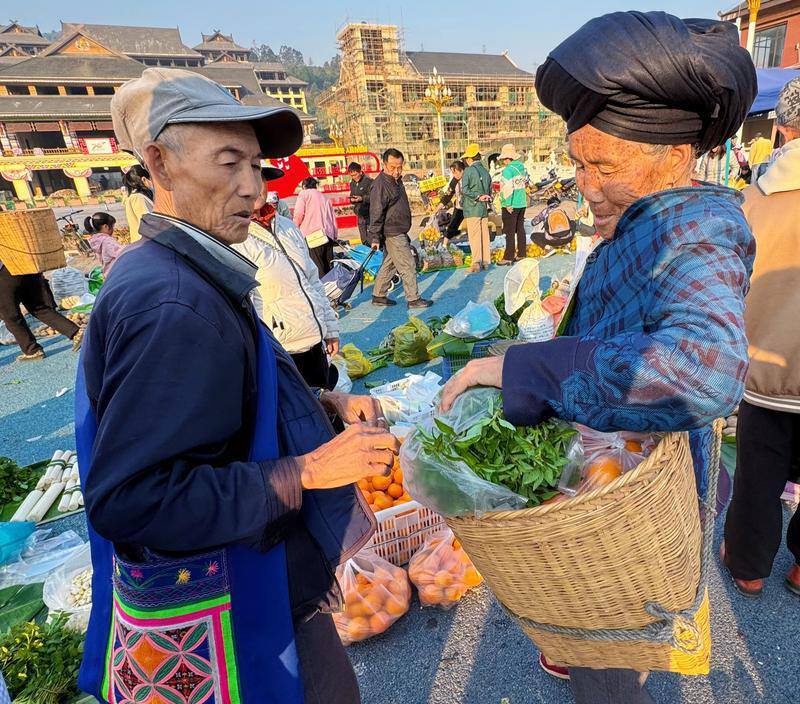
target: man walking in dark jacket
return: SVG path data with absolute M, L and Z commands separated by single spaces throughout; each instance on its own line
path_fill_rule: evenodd
M 351 704 L 359 701 L 357 682 L 329 615 L 342 600 L 332 570 L 368 541 L 375 522 L 353 482 L 366 475 L 388 473 L 397 447 L 391 435 L 378 426 L 380 408 L 366 398 L 310 390 L 285 352 L 256 317 L 248 295 L 255 286 L 255 266 L 229 246 L 246 240 L 252 207 L 260 190 L 260 161 L 292 154 L 303 142 L 299 119 L 287 109 L 241 105 L 225 88 L 189 70 L 151 68 L 117 91 L 110 106 L 118 143 L 144 160 L 155 184 L 154 212 L 142 218 L 142 239 L 119 260 L 95 303 L 76 383 L 76 437 L 92 547 L 92 610 L 78 685 L 103 702 L 127 700 L 145 687 L 160 699 L 170 698 L 175 675 L 171 658 L 184 658 L 192 666 L 179 679 L 182 698 L 199 701 L 211 690 L 215 701 Z M 336 437 L 325 411 L 336 411 L 350 427 Z M 137 642 L 146 646 L 147 658 L 140 657 Z
M 390 283 L 395 273 L 399 274 L 404 286 L 408 308 L 428 308 L 433 302 L 420 297 L 416 277 L 416 264 L 408 233 L 411 228 L 411 210 L 402 179 L 404 156 L 398 149 L 388 148 L 382 156 L 383 171 L 376 177 L 370 192 L 370 216 L 369 235 L 373 249 L 378 250 L 382 244 L 385 248 L 384 261 L 376 277 L 372 299 L 373 305 L 386 306 L 395 305 L 395 301 L 387 297 Z
M 374 181 L 370 177 L 363 173 L 361 165 L 357 162 L 351 162 L 348 167 L 348 173 L 351 179 L 350 186 L 350 201 L 353 205 L 357 220 L 360 237 L 362 244 L 369 246 L 370 242 L 368 233 L 370 210 L 370 191 Z

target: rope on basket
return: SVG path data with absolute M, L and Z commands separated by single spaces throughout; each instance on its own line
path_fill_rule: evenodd
M 656 643 L 669 643 L 674 649 L 690 655 L 701 651 L 702 645 L 700 632 L 694 619 L 705 599 L 709 566 L 713 558 L 713 539 L 716 510 L 716 498 L 720 464 L 723 420 L 717 419 L 713 424 L 714 437 L 706 496 L 702 502 L 704 510 L 701 555 L 701 572 L 697 595 L 692 605 L 683 611 L 671 611 L 653 601 L 645 605 L 645 611 L 659 620 L 640 629 L 589 629 L 565 627 L 538 622 L 517 615 L 502 605 L 511 617 L 525 626 L 549 633 L 587 640 L 620 642 L 645 641 Z

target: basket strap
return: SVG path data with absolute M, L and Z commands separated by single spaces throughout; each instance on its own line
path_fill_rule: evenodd
M 716 496 L 720 466 L 723 420 L 717 419 L 713 426 L 714 435 L 706 496 L 703 501 L 703 534 L 701 546 L 701 568 L 699 585 L 695 600 L 689 608 L 678 612 L 671 611 L 653 601 L 645 606 L 645 611 L 659 620 L 639 629 L 594 629 L 572 628 L 537 622 L 515 614 L 504 605 L 502 606 L 512 618 L 524 626 L 549 633 L 586 640 L 619 642 L 646 641 L 657 643 L 669 643 L 672 648 L 690 655 L 699 652 L 703 647 L 701 635 L 694 619 L 702 606 L 706 596 L 709 567 L 713 558 L 713 542 L 716 511 Z
M 1 248 L 12 252 L 31 255 L 39 255 L 50 254 L 58 252 L 63 251 L 63 244 L 62 246 L 52 250 L 42 251 L 33 251 L 26 249 L 18 249 L 10 246 L 4 242 L 0 247 Z

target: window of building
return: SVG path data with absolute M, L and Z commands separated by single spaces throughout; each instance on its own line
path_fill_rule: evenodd
M 450 89 L 452 97 L 451 105 L 462 106 L 466 101 L 466 85 L 447 85 Z
M 376 140 L 380 143 L 384 143 L 389 141 L 389 123 L 388 117 L 382 116 L 375 116 L 376 136 Z
M 44 95 L 42 96 L 51 95 L 57 95 L 59 94 L 57 86 L 50 86 L 44 85 L 46 86 L 36 86 L 36 90 L 38 95 Z
M 402 96 L 403 102 L 414 102 L 423 99 L 425 87 L 421 84 L 412 83 L 402 84 Z
M 766 68 L 777 67 L 781 66 L 785 40 L 786 30 L 786 24 L 782 24 L 777 26 L 756 31 L 754 39 L 753 60 L 757 68 Z
M 508 90 L 508 105 L 524 106 L 526 105 L 527 89 L 521 86 L 510 86 Z
M 462 151 L 457 151 L 455 152 L 446 152 L 445 155 L 446 162 L 450 163 L 453 161 L 460 159 L 462 155 Z
M 368 102 L 368 109 L 372 111 L 379 110 L 386 110 L 386 105 L 385 86 L 383 82 L 379 81 L 366 81 L 366 90 Z
M 443 122 L 444 140 L 458 140 L 466 137 L 466 126 L 461 116 L 444 114 L 443 117 Z
M 67 95 L 88 95 L 88 91 L 86 86 L 67 86 L 66 91 Z
M 383 63 L 384 59 L 383 44 L 381 31 L 374 29 L 362 29 L 361 33 L 362 39 L 362 46 L 364 54 L 364 63 L 372 65 Z
M 411 142 L 432 139 L 434 135 L 433 122 L 428 116 L 410 116 L 404 120 L 404 129 L 407 141 Z
M 95 95 L 114 95 L 114 90 L 112 86 L 94 86 L 94 91 Z
M 144 58 L 143 63 L 148 66 L 157 66 L 158 64 L 158 60 L 154 59 L 145 59 Z
M 498 89 L 496 86 L 488 85 L 478 85 L 476 88 L 476 101 L 493 101 L 497 100 L 498 93 Z
M 511 132 L 527 132 L 531 130 L 532 122 L 532 115 L 525 113 L 514 113 L 509 115 L 508 116 L 508 127 Z
M 27 86 L 15 85 L 8 85 L 7 90 L 8 94 L 14 96 L 26 96 L 30 94 Z

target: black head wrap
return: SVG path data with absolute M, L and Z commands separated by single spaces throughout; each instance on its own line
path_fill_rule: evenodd
M 552 51 L 536 73 L 536 89 L 541 103 L 566 119 L 569 133 L 589 124 L 606 133 L 632 141 L 654 144 L 697 144 L 703 152 L 721 144 L 736 132 L 749 111 L 757 92 L 756 72 L 748 52 L 739 45 L 738 33 L 732 23 L 698 19 L 683 20 L 663 12 L 631 12 L 612 13 L 591 20 Z

